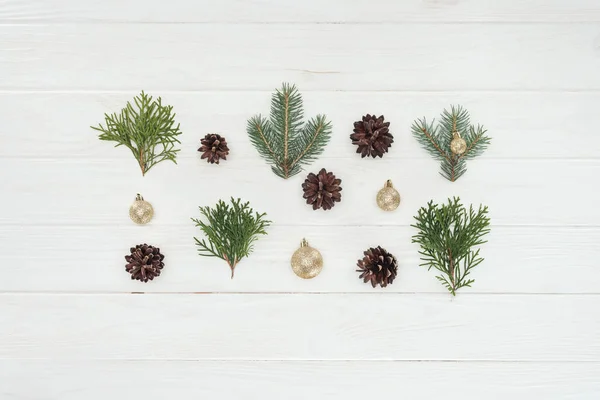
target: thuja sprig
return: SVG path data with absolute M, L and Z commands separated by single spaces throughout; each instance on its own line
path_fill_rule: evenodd
M 460 106 L 451 106 L 450 112 L 445 109 L 437 126 L 434 119 L 430 124 L 425 118 L 415 120 L 411 128 L 413 134 L 420 144 L 435 158 L 441 161 L 441 175 L 453 182 L 462 176 L 466 171 L 466 161 L 482 154 L 492 140 L 486 134 L 486 129 L 480 125 L 474 126 L 470 124 L 469 112 Z M 464 153 L 456 155 L 451 149 L 451 142 L 456 138 L 462 138 L 465 143 Z
M 331 123 L 327 121 L 325 115 L 318 115 L 304 124 L 303 117 L 303 107 L 302 98 L 295 86 L 284 83 L 281 90 L 277 90 L 272 96 L 270 118 L 259 115 L 252 117 L 247 123 L 247 132 L 252 143 L 260 154 L 271 166 L 273 171 L 277 176 L 286 179 L 299 173 L 303 167 L 314 161 L 323 151 L 330 138 L 331 132 Z
M 101 140 L 117 142 L 115 147 L 124 146 L 130 149 L 140 167 L 143 176 L 155 165 L 164 160 L 169 160 L 176 163 L 176 156 L 180 149 L 175 149 L 175 145 L 180 143 L 177 137 L 181 134 L 179 124 L 175 125 L 175 115 L 172 111 L 173 107 L 169 105 L 163 106 L 159 96 L 156 100 L 142 91 L 140 95 L 136 96 L 133 100 L 134 105 L 127 101 L 126 107 L 122 109 L 120 113 L 105 114 L 105 127 L 101 124 L 97 127 L 91 126 L 95 130 L 100 131 L 99 138 Z
M 480 206 L 477 211 L 471 205 L 468 210 L 461 204 L 459 198 L 448 199 L 448 204 L 437 205 L 430 201 L 426 207 L 421 208 L 415 218 L 416 223 L 410 226 L 418 229 L 418 233 L 412 237 L 412 242 L 420 244 L 421 248 L 419 252 L 423 266 L 436 269 L 441 273 L 436 277 L 454 296 L 459 288 L 470 287 L 474 280 L 468 278 L 471 270 L 484 260 L 480 255 L 480 249 L 471 249 L 487 242 L 482 238 L 490 232 L 489 227 L 490 223 L 487 206 Z
M 239 261 L 250 254 L 253 250 L 253 245 L 260 235 L 267 235 L 266 229 L 272 222 L 265 219 L 266 214 L 255 213 L 253 209 L 249 206 L 249 202 L 242 203 L 240 199 L 231 198 L 230 205 L 220 200 L 215 207 L 198 207 L 204 219 L 191 218 L 194 223 L 200 228 L 207 239 L 198 239 L 194 237 L 200 256 L 217 257 L 226 261 L 231 270 L 231 279 L 234 275 L 234 270 Z

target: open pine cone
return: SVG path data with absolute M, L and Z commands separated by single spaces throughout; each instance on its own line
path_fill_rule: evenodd
M 381 287 L 385 287 L 389 284 L 392 284 L 397 274 L 397 261 L 395 257 L 380 246 L 374 248 L 370 248 L 364 252 L 364 258 L 359 260 L 357 264 L 359 268 L 356 272 L 361 272 L 359 278 L 363 279 L 365 283 L 370 281 L 374 289 L 378 283 Z
M 131 279 L 136 279 L 145 282 L 159 276 L 164 265 L 163 261 L 164 255 L 160 253 L 160 248 L 145 244 L 141 244 L 134 247 L 130 248 L 131 255 L 124 256 L 127 262 L 125 269 L 131 274 Z
M 207 162 L 214 164 L 214 163 L 219 164 L 220 159 L 226 160 L 226 157 L 229 153 L 229 149 L 227 145 L 226 139 L 217 134 L 207 134 L 201 141 L 201 147 L 197 150 L 203 153 L 200 159 L 207 159 Z
M 357 153 L 360 153 L 362 158 L 369 156 L 374 158 L 378 156 L 381 158 L 385 152 L 386 154 L 393 141 L 393 136 L 389 131 L 390 122 L 384 122 L 384 115 L 379 117 L 368 114 L 362 117 L 362 120 L 354 123 L 354 133 L 350 135 L 353 144 L 358 146 Z
M 308 204 L 312 205 L 314 211 L 320 208 L 327 210 L 332 208 L 335 202 L 341 202 L 341 179 L 337 179 L 333 173 L 326 171 L 323 167 L 316 176 L 314 173 L 309 173 L 305 181 L 302 185 L 304 192 L 303 196 Z

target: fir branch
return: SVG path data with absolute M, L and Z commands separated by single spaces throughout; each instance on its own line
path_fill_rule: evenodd
M 260 115 L 251 118 L 247 125 L 247 132 L 253 145 L 258 151 L 260 156 L 270 164 L 274 173 L 278 176 L 286 179 L 299 173 L 303 167 L 314 161 L 323 151 L 331 136 L 331 123 L 327 121 L 325 116 L 319 115 L 304 124 L 303 106 L 302 98 L 295 86 L 284 83 L 281 90 L 276 90 L 272 97 L 270 118 L 266 119 Z
M 258 235 L 266 235 L 266 229 L 272 222 L 263 218 L 267 215 L 255 213 L 248 203 L 241 203 L 241 199 L 231 199 L 231 205 L 219 200 L 215 207 L 198 207 L 204 219 L 191 218 L 194 223 L 202 230 L 207 239 L 198 239 L 194 237 L 200 256 L 215 257 L 225 260 L 231 269 L 231 278 L 233 278 L 236 265 L 241 259 L 248 256 L 253 250 L 254 242 L 258 239 Z
M 460 198 L 448 199 L 448 203 L 440 206 L 430 201 L 426 207 L 421 208 L 415 218 L 417 222 L 411 226 L 418 229 L 418 233 L 412 237 L 412 242 L 420 244 L 421 265 L 429 269 L 436 268 L 441 274 L 435 277 L 454 295 L 459 288 L 470 287 L 474 280 L 468 278 L 471 270 L 483 261 L 479 249 L 473 250 L 471 248 L 487 242 L 482 238 L 490 232 L 489 227 L 490 223 L 487 206 L 480 206 L 476 212 L 472 205 L 468 210 L 460 203 Z
M 115 147 L 124 146 L 131 150 L 144 176 L 151 168 L 162 161 L 169 160 L 176 163 L 176 155 L 180 150 L 175 148 L 175 144 L 181 144 L 177 137 L 181 134 L 178 123 L 175 127 L 175 115 L 172 111 L 172 106 L 163 106 L 160 97 L 155 100 L 143 92 L 134 98 L 135 108 L 129 101 L 119 114 L 105 114 L 105 127 L 101 124 L 97 127 L 92 126 L 91 128 L 100 132 L 99 136 L 100 140 L 117 142 Z
M 429 152 L 433 157 L 441 162 L 441 175 L 447 179 L 454 182 L 466 172 L 466 165 L 465 160 L 472 159 L 482 154 L 490 143 L 491 139 L 485 135 L 487 131 L 480 124 L 476 128 L 470 124 L 470 117 L 468 111 L 461 106 L 451 106 L 449 111 L 445 109 L 442 114 L 439 122 L 435 127 L 433 122 L 428 124 L 425 118 L 415 120 L 411 128 L 413 135 L 425 150 Z M 450 149 L 450 144 L 457 131 L 467 144 L 467 150 L 461 155 L 454 155 Z

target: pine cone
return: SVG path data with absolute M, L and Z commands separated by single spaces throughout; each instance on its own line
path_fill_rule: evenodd
M 160 253 L 160 248 L 145 244 L 141 244 L 134 247 L 130 248 L 131 255 L 124 256 L 127 262 L 126 267 L 126 271 L 130 273 L 132 279 L 136 279 L 145 282 L 159 276 L 164 265 L 162 261 L 164 259 L 164 255 Z
M 370 281 L 374 289 L 378 283 L 381 287 L 385 287 L 389 284 L 392 284 L 397 274 L 397 261 L 395 257 L 380 246 L 376 248 L 370 248 L 364 252 L 365 257 L 360 260 L 359 259 L 357 264 L 359 268 L 356 272 L 361 272 L 359 278 L 363 279 L 365 283 Z
M 204 139 L 201 140 L 201 147 L 197 150 L 203 153 L 200 159 L 207 159 L 207 162 L 219 164 L 220 159 L 226 160 L 226 157 L 229 153 L 229 149 L 227 145 L 226 139 L 217 134 L 207 134 Z
M 354 123 L 354 133 L 349 136 L 353 144 L 358 146 L 357 153 L 361 153 L 361 158 L 368 156 L 375 157 L 379 156 L 380 158 L 386 153 L 393 142 L 393 137 L 389 130 L 390 122 L 384 122 L 384 116 L 377 117 L 373 115 L 368 114 L 362 117 L 362 121 L 358 121 Z
M 340 187 L 341 179 L 337 179 L 333 173 L 329 172 L 329 174 L 323 167 L 316 176 L 314 173 L 309 173 L 305 181 L 302 185 L 304 192 L 303 196 L 306 200 L 307 204 L 312 204 L 313 210 L 321 208 L 328 210 L 332 208 L 335 202 L 341 202 L 341 193 L 342 188 Z

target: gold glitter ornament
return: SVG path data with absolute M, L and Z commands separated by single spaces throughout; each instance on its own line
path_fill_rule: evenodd
M 450 144 L 450 148 L 453 154 L 457 155 L 458 156 L 462 155 L 466 151 L 467 147 L 466 141 L 462 138 L 459 132 L 455 131 L 453 134 L 453 138 Z
M 149 202 L 145 201 L 141 195 L 138 193 L 134 202 L 131 206 L 129 210 L 129 215 L 132 221 L 138 224 L 147 224 L 152 218 L 154 214 L 154 211 L 152 206 Z
M 309 246 L 307 241 L 304 238 L 301 243 L 300 248 L 295 251 L 291 258 L 291 265 L 293 270 L 296 275 L 304 279 L 309 279 L 313 278 L 319 274 L 323 267 L 323 259 L 321 253 L 316 249 Z
M 399 192 L 393 187 L 391 180 L 387 180 L 384 186 L 378 193 L 376 198 L 377 204 L 382 210 L 387 211 L 393 211 L 399 206 L 401 199 Z

